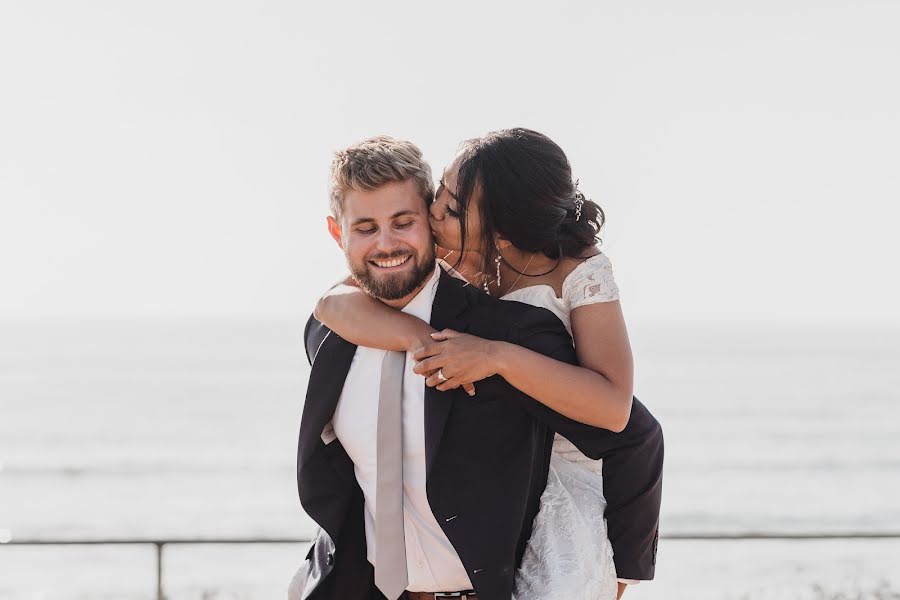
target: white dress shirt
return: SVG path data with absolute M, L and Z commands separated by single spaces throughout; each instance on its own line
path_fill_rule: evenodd
M 455 550 L 440 527 L 431 510 L 426 494 L 426 466 L 424 424 L 425 378 L 413 372 L 414 360 L 407 354 L 402 391 L 404 521 L 408 575 L 408 590 L 421 592 L 460 591 L 472 589 L 471 581 Z M 359 346 L 356 351 L 332 420 L 333 434 L 327 428 L 322 437 L 327 441 L 330 435 L 338 438 L 354 464 L 355 475 L 365 497 L 365 525 L 368 561 L 374 565 L 377 558 L 374 530 L 376 475 L 376 426 L 381 366 L 386 351 Z M 429 322 L 441 270 L 437 266 L 428 284 L 401 310 Z

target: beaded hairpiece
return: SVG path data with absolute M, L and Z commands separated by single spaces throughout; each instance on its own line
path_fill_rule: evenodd
M 580 220 L 583 205 L 585 200 L 585 196 L 578 188 L 579 180 L 576 180 L 574 186 L 575 189 L 574 194 L 574 201 L 576 217 L 575 220 L 576 222 Z

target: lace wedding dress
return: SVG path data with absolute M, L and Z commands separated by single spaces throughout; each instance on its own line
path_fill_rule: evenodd
M 554 439 L 547 484 L 540 501 L 540 508 L 520 567 L 516 575 L 513 600 L 615 600 L 617 593 L 617 577 L 604 514 L 606 506 L 602 484 L 602 461 L 587 458 L 569 441 L 557 434 Z M 604 254 L 598 254 L 582 263 L 567 276 L 562 286 L 562 298 L 557 297 L 553 288 L 546 285 L 537 285 L 515 290 L 502 298 L 549 309 L 557 315 L 571 334 L 570 311 L 580 306 L 618 300 L 618 290 L 614 280 L 610 261 Z

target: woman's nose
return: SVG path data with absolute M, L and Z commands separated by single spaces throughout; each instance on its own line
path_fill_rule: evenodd
M 439 221 L 444 217 L 440 210 L 437 202 L 434 202 L 429 208 L 429 217 L 435 221 Z

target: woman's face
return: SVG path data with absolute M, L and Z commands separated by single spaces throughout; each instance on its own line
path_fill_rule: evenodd
M 459 169 L 463 159 L 462 154 L 457 154 L 452 163 L 444 170 L 436 192 L 435 200 L 430 209 L 430 223 L 437 245 L 448 250 L 462 251 L 462 243 L 460 213 L 462 208 L 457 198 L 457 184 Z M 479 192 L 477 184 L 467 207 L 466 218 L 466 251 L 481 252 L 481 224 L 479 208 Z

